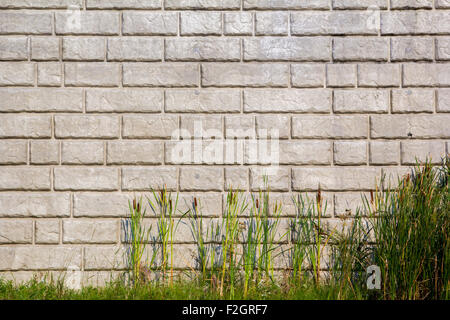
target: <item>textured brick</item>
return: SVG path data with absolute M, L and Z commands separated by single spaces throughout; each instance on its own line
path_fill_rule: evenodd
M 47 61 L 51 61 L 58 60 L 60 56 L 60 49 L 59 47 L 60 39 L 53 37 L 33 37 L 31 40 L 31 59 L 34 60 Z
M 178 208 L 180 212 L 186 212 L 190 208 L 192 208 L 192 204 L 194 200 L 194 197 L 197 198 L 197 203 L 199 208 L 199 212 L 204 216 L 220 216 L 222 213 L 222 193 L 180 193 L 178 204 Z
M 125 190 L 152 190 L 150 189 L 160 190 L 165 187 L 169 190 L 176 190 L 178 182 L 177 177 L 177 169 L 170 167 L 148 167 L 144 168 L 122 168 L 122 189 Z
M 0 142 L 0 164 L 26 164 L 27 160 L 27 140 L 4 140 Z
M 174 132 L 178 129 L 178 117 L 169 115 L 127 115 L 123 117 L 123 137 L 126 138 L 136 139 L 145 138 L 170 138 Z
M 313 165 L 330 164 L 331 162 L 332 149 L 331 148 L 331 142 L 327 141 L 280 141 L 279 150 L 280 164 L 301 165 Z
M 326 70 L 327 76 L 327 87 L 355 87 L 357 80 L 356 65 L 348 64 L 338 64 L 334 65 L 329 63 Z
M 397 11 L 381 12 L 381 33 L 384 34 L 445 34 L 450 32 L 450 13 L 445 11 L 423 11 L 420 10 L 416 11 Z
M 33 63 L 19 62 L 2 62 L 0 65 L 0 86 L 30 86 L 34 85 L 35 70 L 35 66 Z
M 433 7 L 433 0 L 391 0 L 391 8 L 394 9 L 417 9 L 421 8 L 430 9 Z
M 0 244 L 16 243 L 17 244 L 27 244 L 25 243 L 31 244 L 32 240 L 32 220 L 10 220 L 0 219 Z
M 177 14 L 170 12 L 140 12 L 131 11 L 123 13 L 123 35 L 176 35 L 178 31 Z
M 101 37 L 67 37 L 63 39 L 63 60 L 99 61 L 103 61 L 105 57 L 106 48 L 105 39 Z
M 163 92 L 159 90 L 135 89 L 94 89 L 90 90 L 87 90 L 86 97 L 86 111 L 89 112 L 160 112 L 163 107 Z
M 104 143 L 101 141 L 63 141 L 61 148 L 61 160 L 62 164 L 103 164 L 104 160 Z
M 311 38 L 313 37 L 284 38 L 280 37 L 264 37 L 260 38 L 254 38 L 244 39 L 244 60 L 249 61 L 329 61 L 331 57 L 331 43 L 329 38 L 323 37 Z
M 38 140 L 36 141 L 31 141 L 30 144 L 31 149 L 31 153 L 30 164 L 59 164 L 59 145 L 60 145 L 58 141 L 48 140 Z
M 234 190 L 248 190 L 249 186 L 249 175 L 248 168 L 244 167 L 227 167 L 229 168 L 225 168 L 225 189 L 228 190 L 232 188 Z
M 386 9 L 388 4 L 387 0 L 332 0 L 334 9 L 364 9 L 373 8 Z
M 426 161 L 426 159 L 430 160 L 431 159 L 433 163 L 441 163 L 441 159 L 445 156 L 445 143 L 441 141 L 401 141 L 401 160 L 402 164 L 416 165 L 416 161 L 422 162 Z
M 52 34 L 52 13 L 48 11 L 47 12 L 25 11 L 10 11 L 6 11 L 0 12 L 0 21 L 2 21 L 0 28 L 0 34 Z
M 180 15 L 180 31 L 181 35 L 220 35 L 222 32 L 222 16 L 220 12 L 196 12 L 193 11 L 189 12 L 182 12 Z
M 207 134 L 211 134 L 220 137 L 222 136 L 222 117 L 218 115 L 209 115 L 205 116 L 201 115 L 186 115 L 181 118 L 181 122 L 180 129 L 182 130 L 181 134 L 189 133 L 192 137 L 196 138 L 200 138 L 207 139 L 208 137 L 201 135 Z
M 50 190 L 50 168 L 26 167 L 8 167 L 4 166 L 0 168 L 0 190 Z
M 450 64 L 410 64 L 405 64 L 403 67 L 403 82 L 404 86 L 450 86 Z
M 450 8 L 450 0 L 436 0 L 435 3 L 435 7 L 438 8 Z
M 257 12 L 255 20 L 256 24 L 256 35 L 288 35 L 288 26 L 289 14 L 286 12 Z
M 439 115 L 381 115 L 371 116 L 371 137 L 374 138 L 437 138 L 450 138 L 450 130 L 448 124 L 450 121 L 450 115 L 444 114 Z
M 107 57 L 108 61 L 161 61 L 163 56 L 163 40 L 156 38 L 134 37 L 120 37 L 118 38 L 108 38 Z
M 119 13 L 117 12 L 86 11 L 72 12 L 68 11 L 55 13 L 55 28 L 56 34 L 73 35 L 119 35 Z
M 396 141 L 370 141 L 370 150 L 369 154 L 370 164 L 381 165 L 385 165 L 398 164 L 400 157 L 400 142 Z
M 84 261 L 84 270 L 102 270 L 125 269 L 127 264 L 125 260 L 125 256 L 126 250 L 123 246 L 93 246 L 85 248 Z M 98 271 L 95 272 L 98 273 Z
M 367 141 L 335 141 L 334 144 L 334 163 L 337 165 L 361 165 L 366 164 L 367 160 Z
M 20 9 L 24 8 L 29 9 L 48 9 L 52 8 L 59 9 L 65 9 L 69 7 L 69 6 L 73 6 L 82 7 L 83 0 L 3 0 L 0 4 L 0 8 L 6 8 L 10 9 L 15 8 Z
M 56 167 L 54 170 L 54 186 L 55 190 L 99 190 L 108 191 L 117 190 L 119 186 L 119 174 L 117 168 L 103 167 Z
M 345 37 L 341 38 L 333 38 L 333 58 L 337 61 L 387 61 L 389 57 L 389 39 L 376 37 Z
M 396 87 L 400 86 L 401 82 L 401 71 L 400 65 L 392 64 L 359 64 L 358 67 L 358 86 L 363 87 Z
M 178 38 L 174 39 L 165 39 L 165 59 L 168 61 L 239 61 L 241 56 L 240 49 L 241 51 L 240 40 L 236 38 L 219 38 L 221 39 L 213 38 Z
M 59 220 L 47 219 L 41 220 L 36 220 L 35 229 L 35 242 L 38 244 L 58 244 L 60 239 L 60 224 Z
M 424 112 L 434 112 L 434 104 L 435 94 L 433 89 L 398 89 L 392 91 L 392 112 L 399 113 Z
M 4 112 L 82 112 L 82 93 L 81 89 L 65 88 L 8 88 L 6 89 L 0 89 L 0 110 Z M 28 119 L 32 120 L 34 117 L 30 115 Z M 21 122 L 26 120 L 24 119 L 17 119 Z M 42 118 L 35 118 L 38 119 L 45 119 L 44 115 Z
M 138 0 L 88 0 L 85 6 L 89 9 L 157 9 L 161 8 L 161 0 L 146 0 L 145 2 Z
M 350 192 L 344 193 L 334 193 L 334 214 L 339 217 L 354 216 L 359 212 L 362 212 L 364 209 L 363 204 L 365 194 Z
M 118 235 L 118 222 L 110 220 L 85 220 L 71 219 L 63 221 L 63 243 L 116 243 Z
M 323 87 L 325 82 L 325 65 L 317 64 L 291 64 L 291 81 L 293 87 Z
M 123 82 L 124 86 L 138 86 L 161 87 L 194 87 L 198 86 L 199 80 L 199 66 L 196 64 L 172 63 L 174 64 L 147 64 L 129 63 L 123 65 Z
M 278 167 L 274 172 L 266 170 L 263 166 L 262 167 L 250 168 L 250 187 L 252 191 L 257 191 L 266 189 L 264 182 L 264 176 L 267 176 L 267 181 L 271 191 L 288 191 L 290 184 L 290 169 L 285 167 Z
M 244 0 L 243 4 L 245 9 L 329 9 L 329 0 L 317 0 L 313 1 L 307 0 Z
M 208 63 L 202 65 L 202 85 L 207 86 L 212 86 L 223 87 L 227 86 L 232 87 L 244 86 L 251 87 L 261 87 L 265 86 L 272 87 L 284 87 L 288 85 L 289 75 L 289 69 L 287 65 L 283 64 L 252 64 L 230 63 Z
M 167 90 L 165 100 L 166 105 L 164 110 L 167 112 L 206 112 L 210 113 L 235 112 L 239 112 L 241 108 L 241 95 L 239 90 L 213 90 L 215 89 L 208 90 L 178 89 L 180 90 Z
M 439 89 L 437 93 L 437 104 L 436 108 L 438 112 L 450 112 L 450 89 Z
M 220 191 L 224 188 L 223 170 L 222 168 L 202 167 L 182 167 L 180 170 L 180 190 L 185 191 Z
M 391 61 L 405 61 L 428 60 L 433 60 L 434 54 L 434 41 L 432 38 L 420 37 L 392 37 L 391 40 Z
M 240 9 L 240 0 L 206 0 L 208 1 L 202 0 L 164 0 L 166 10 L 167 9 L 199 9 Z
M 99 63 L 92 62 L 94 63 L 65 63 L 65 82 L 66 86 L 93 86 L 114 87 L 119 85 L 120 81 L 120 75 L 121 71 L 120 66 L 116 64 L 105 63 L 97 62 Z
M 345 116 L 329 116 L 325 115 L 321 116 L 303 115 L 301 116 L 294 116 L 292 119 L 292 136 L 295 138 L 330 138 L 334 139 L 365 138 L 368 136 L 368 117 L 363 115 Z
M 107 163 L 110 164 L 161 164 L 163 160 L 163 143 L 155 141 L 124 141 L 126 142 L 118 141 L 108 142 L 107 147 Z
M 76 193 L 74 196 L 73 213 L 75 217 L 126 217 L 129 213 L 129 202 L 133 199 L 132 195 L 121 193 L 106 193 L 86 192 L 81 193 Z M 125 171 L 131 170 L 128 167 Z
M 55 63 L 49 62 L 51 63 L 42 63 L 38 65 L 38 71 L 37 78 L 38 86 L 50 86 L 57 87 L 61 86 L 62 82 L 62 65 L 59 63 Z
M 445 37 L 443 38 L 437 38 L 436 41 L 436 59 L 439 60 L 450 60 L 450 37 Z
M 379 113 L 388 112 L 389 106 L 389 91 L 383 90 L 375 90 L 354 89 L 350 90 L 344 90 L 334 91 L 334 111 L 338 113 L 361 113 L 365 112 L 374 113 Z
M 224 35 L 251 35 L 253 32 L 253 17 L 252 13 L 248 12 L 232 12 L 228 13 L 224 13 Z
M 290 115 L 260 115 L 256 117 L 256 126 L 258 137 L 261 137 L 261 132 L 270 132 L 270 130 L 278 130 L 278 135 L 280 139 L 286 139 L 290 137 Z
M 72 116 L 55 116 L 55 136 L 58 138 L 117 138 L 119 135 L 119 121 L 118 117 L 110 115 L 99 116 L 95 115 L 74 115 Z
M 23 115 L 25 114 L 18 115 L 6 114 L 4 115 L 0 114 L 0 137 L 3 138 L 47 138 L 51 137 L 51 116 L 47 115 Z
M 260 89 L 256 90 L 244 90 L 244 112 L 289 112 L 294 113 L 317 112 L 326 113 L 330 112 L 331 100 L 331 91 L 324 89 L 292 89 L 288 90 L 284 89 L 276 90 L 264 90 Z
M 255 131 L 255 120 L 253 116 L 248 116 L 234 115 L 232 116 L 225 116 L 225 137 L 228 138 L 253 138 L 253 140 L 256 136 Z
M 28 39 L 25 37 L 0 37 L 0 60 L 27 60 L 28 56 Z
M 2 192 L 0 195 L 0 217 L 55 217 L 70 216 L 70 195 L 65 193 L 26 193 L 20 192 L 8 193 Z M 47 169 L 42 168 L 38 168 L 39 171 L 43 172 Z

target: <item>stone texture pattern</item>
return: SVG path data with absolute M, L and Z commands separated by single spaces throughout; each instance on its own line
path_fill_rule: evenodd
M 219 219 L 224 206 L 224 195 L 230 187 L 255 192 L 263 186 L 263 174 L 270 159 L 253 160 L 248 138 L 264 141 L 271 130 L 278 129 L 280 168 L 269 178 L 274 200 L 284 200 L 284 217 L 295 214 L 290 198 L 293 192 L 314 193 L 320 187 L 328 202 L 327 219 L 354 215 L 362 192 L 372 191 L 376 177 L 406 172 L 416 161 L 431 157 L 436 164 L 450 149 L 450 2 L 446 0 L 51 0 L 1 0 L 0 9 L 0 275 L 9 271 L 23 279 L 39 269 L 62 273 L 69 266 L 80 267 L 87 279 L 94 274 L 106 277 L 107 271 L 124 269 L 124 262 L 118 254 L 123 247 L 120 220 L 127 216 L 128 202 L 134 195 L 165 185 L 170 190 L 180 192 L 180 210 L 185 210 L 194 196 L 198 198 L 204 215 L 210 219 Z M 176 238 L 177 267 L 185 268 L 194 248 L 189 230 L 181 228 Z M 174 139 L 189 134 L 195 138 L 182 143 L 194 148 L 191 153 L 179 153 Z M 238 141 L 231 150 L 217 142 L 224 137 Z M 195 136 L 199 126 L 208 131 L 206 137 Z M 193 162 L 180 163 L 179 156 L 193 156 Z M 279 225 L 287 227 L 286 219 Z

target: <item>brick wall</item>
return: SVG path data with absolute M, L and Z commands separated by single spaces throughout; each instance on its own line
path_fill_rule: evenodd
M 115 251 L 121 240 L 120 218 L 126 216 L 129 199 L 135 194 L 166 184 L 169 189 L 180 192 L 182 207 L 194 194 L 202 200 L 203 214 L 217 218 L 221 213 L 223 195 L 229 184 L 252 192 L 262 186 L 261 169 L 265 162 L 248 160 L 246 142 L 241 144 L 242 162 L 227 159 L 211 163 L 204 158 L 188 163 L 178 161 L 171 151 L 177 146 L 171 135 L 179 129 L 192 134 L 198 122 L 206 129 L 214 129 L 216 138 L 234 138 L 237 128 L 246 137 L 263 138 L 261 130 L 277 128 L 279 136 L 279 169 L 268 178 L 276 199 L 285 200 L 285 215 L 294 214 L 289 198 L 292 192 L 314 192 L 320 185 L 328 202 L 327 216 L 332 221 L 355 207 L 361 191 L 373 190 L 375 179 L 382 173 L 393 175 L 405 172 L 417 157 L 421 160 L 430 155 L 437 163 L 450 147 L 450 0 L 52 0 L 0 0 L 0 274 L 25 278 L 36 271 L 63 271 L 69 266 L 79 267 L 88 276 L 123 267 Z M 188 261 L 194 248 L 189 231 L 181 229 L 177 236 L 178 262 Z M 202 155 L 210 144 L 218 141 L 207 138 L 193 154 Z

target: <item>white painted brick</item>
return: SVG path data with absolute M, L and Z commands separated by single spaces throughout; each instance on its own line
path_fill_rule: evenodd
M 256 118 L 256 124 L 257 134 L 260 139 L 261 137 L 261 133 L 268 133 L 272 130 L 278 130 L 278 135 L 280 139 L 288 139 L 291 133 L 290 126 L 290 115 L 276 114 L 278 115 L 258 115 Z
M 301 165 L 322 165 L 331 163 L 332 149 L 332 145 L 330 141 L 280 141 L 279 146 L 279 157 L 280 164 Z
M 38 71 L 37 78 L 38 86 L 47 86 L 60 87 L 62 83 L 62 65 L 59 63 L 55 63 L 52 62 L 48 63 L 42 63 L 38 64 Z
M 77 15 L 76 19 L 74 22 L 74 13 L 67 10 L 68 11 L 56 12 L 55 15 L 55 28 L 56 34 L 73 35 L 119 35 L 119 13 L 110 11 L 85 11 L 81 10 Z
M 445 11 L 427 11 L 418 10 L 414 11 L 397 11 L 381 12 L 381 34 L 393 34 L 397 35 L 402 34 L 445 34 L 449 32 L 450 28 L 450 13 Z
M 38 140 L 30 142 L 31 152 L 30 164 L 59 164 L 59 145 L 60 145 L 59 141 L 49 140 Z
M 239 112 L 241 108 L 241 95 L 239 90 L 229 89 L 220 90 L 210 89 L 203 90 L 191 89 L 180 89 L 176 90 L 166 90 L 165 97 L 165 112 L 206 112 L 208 113 Z
M 107 57 L 108 61 L 161 61 L 163 57 L 163 39 L 156 38 L 136 37 L 119 37 L 117 38 L 108 38 Z
M 437 38 L 436 41 L 436 59 L 439 60 L 450 60 L 450 37 L 443 37 L 441 38 Z
M 240 0 L 163 0 L 165 5 L 165 9 L 181 9 L 179 10 L 190 9 L 188 10 L 197 9 L 199 10 L 204 9 L 240 9 Z
M 199 66 L 196 64 L 180 63 L 152 64 L 132 63 L 128 63 L 123 65 L 123 82 L 124 86 L 137 86 L 160 87 L 194 87 L 198 86 L 199 80 Z
M 120 65 L 112 63 L 106 63 L 98 62 L 86 63 L 65 63 L 65 86 L 89 86 L 112 87 L 118 86 L 121 80 L 120 77 L 121 72 Z
M 370 141 L 370 164 L 379 165 L 390 165 L 399 163 L 400 155 L 400 141 Z
M 28 39 L 25 37 L 0 37 L 0 60 L 28 60 Z
M 415 64 L 411 63 L 403 65 L 403 82 L 404 86 L 450 86 L 450 64 L 433 64 L 417 63 Z
M 86 61 L 102 61 L 105 59 L 106 45 L 104 37 L 65 37 L 63 40 L 63 60 Z
M 73 165 L 78 164 L 104 164 L 104 143 L 101 141 L 63 141 L 61 148 L 61 160 L 62 164 L 69 164 Z
M 161 164 L 163 160 L 163 143 L 159 141 L 116 141 L 107 143 L 107 164 L 138 164 L 142 165 L 155 164 Z
M 35 66 L 33 63 L 21 62 L 0 62 L 0 86 L 30 86 L 34 85 L 35 79 Z
M 434 112 L 434 106 L 435 94 L 433 89 L 398 89 L 392 91 L 392 112 L 399 113 L 429 112 Z
M 313 1 L 307 0 L 244 0 L 243 4 L 245 9 L 329 9 L 329 0 L 317 0 Z
M 248 168 L 246 167 L 228 167 L 226 168 L 225 169 L 225 189 L 227 190 L 231 189 L 236 190 L 248 190 L 249 186 L 249 175 Z
M 289 168 L 283 167 L 278 167 L 276 172 L 271 171 L 267 171 L 265 167 L 251 167 L 250 170 L 250 187 L 252 191 L 257 191 L 265 189 L 264 176 L 267 176 L 267 182 L 269 187 L 271 191 L 289 191 L 290 187 L 290 182 L 291 172 Z
M 220 35 L 222 32 L 222 16 L 220 12 L 209 12 L 192 11 L 188 12 L 184 12 L 180 13 L 180 31 L 181 35 Z
M 118 221 L 108 220 L 87 220 L 71 219 L 63 221 L 63 243 L 116 243 L 118 240 Z
M 176 35 L 178 30 L 177 21 L 177 13 L 167 12 L 147 12 L 127 11 L 123 13 L 123 35 Z
M 30 193 L 20 192 L 8 193 L 2 192 L 0 195 L 0 216 L 3 217 L 58 217 L 69 216 L 70 214 L 71 201 L 70 194 L 66 193 L 35 193 L 37 192 Z M 44 168 L 39 168 L 39 171 L 44 171 Z
M 119 135 L 119 118 L 113 115 L 64 115 L 59 116 L 55 116 L 55 136 L 58 138 L 117 138 Z
M 122 168 L 122 189 L 132 191 L 140 190 L 143 191 L 148 191 L 152 189 L 156 190 L 160 190 L 165 187 L 169 190 L 176 190 L 178 182 L 177 175 L 177 169 L 173 167 L 131 167 L 131 168 Z
M 119 186 L 119 173 L 117 168 L 107 167 L 56 167 L 54 170 L 54 186 L 55 190 L 97 190 L 108 191 L 117 190 Z
M 366 112 L 373 113 L 379 113 L 388 112 L 389 106 L 389 91 L 385 90 L 353 89 L 351 90 L 338 90 L 334 91 L 334 111 L 338 113 L 362 113 Z
M 50 168 L 32 167 L 12 167 L 2 166 L 0 169 L 0 190 L 41 190 L 45 191 L 50 190 Z
M 90 89 L 86 91 L 86 112 L 100 112 L 104 113 L 109 112 L 133 112 L 137 113 L 142 112 L 160 112 L 163 107 L 163 91 L 150 89 Z
M 11 243 L 20 244 L 31 244 L 32 240 L 32 220 L 20 220 L 0 219 L 0 244 L 13 244 Z
M 405 61 L 428 60 L 433 60 L 434 54 L 434 42 L 433 38 L 429 37 L 391 37 L 391 61 Z
M 4 140 L 0 142 L 0 164 L 26 164 L 27 160 L 27 151 L 28 149 L 26 140 Z
M 51 137 L 51 116 L 47 115 L 27 115 L 23 114 L 19 115 L 7 114 L 0 114 L 0 138 L 47 138 Z
M 2 21 L 0 28 L 0 34 L 47 34 L 47 35 L 52 33 L 52 13 L 49 11 L 11 11 L 8 10 L 0 12 L 0 21 Z
M 334 163 L 337 165 L 363 165 L 367 163 L 367 141 L 335 141 L 334 144 Z
M 433 163 L 441 163 L 442 157 L 446 156 L 445 155 L 445 143 L 441 141 L 401 141 L 401 159 L 402 164 L 416 165 L 416 161 L 420 162 L 424 162 L 427 158 L 432 160 Z
M 389 57 L 389 39 L 377 37 L 341 37 L 333 39 L 333 57 L 335 61 L 387 61 Z
M 252 13 L 248 12 L 231 12 L 227 13 L 224 13 L 224 35 L 251 35 L 253 32 L 253 17 Z
M 289 12 L 273 12 L 267 11 L 269 12 L 257 12 L 255 22 L 256 20 L 256 35 L 288 35 L 288 28 Z
M 168 61 L 239 61 L 241 56 L 241 49 L 240 40 L 236 38 L 210 38 L 205 37 L 201 38 L 185 38 L 165 39 L 165 59 Z
M 358 86 L 363 87 L 399 87 L 401 83 L 400 65 L 394 64 L 359 64 L 358 67 Z
M 55 37 L 31 37 L 31 59 L 34 60 L 47 61 L 51 61 L 58 60 L 60 56 L 60 49 L 59 47 L 60 39 Z
M 439 89 L 437 92 L 437 111 L 440 112 L 450 112 L 450 89 Z
M 364 115 L 338 116 L 329 116 L 325 115 L 321 116 L 303 115 L 301 116 L 294 116 L 292 119 L 292 136 L 295 138 L 329 138 L 334 139 L 367 138 L 368 134 L 368 117 Z
M 132 195 L 121 193 L 109 193 L 85 192 L 80 193 L 75 193 L 74 198 L 73 211 L 74 217 L 126 217 L 129 213 L 129 202 L 133 199 Z M 126 172 L 131 169 L 125 168 Z
M 181 167 L 180 170 L 180 190 L 185 191 L 219 191 L 223 190 L 224 185 L 223 168 L 203 167 Z
M 60 240 L 60 224 L 59 220 L 49 219 L 37 219 L 35 225 L 35 242 L 38 244 L 58 244 Z
M 325 82 L 325 65 L 319 64 L 291 64 L 291 81 L 293 87 L 323 87 Z
M 370 117 L 371 127 L 371 138 L 378 138 L 446 138 L 450 138 L 450 129 L 448 125 L 450 122 L 450 115 L 446 114 L 441 114 L 439 115 L 374 115 Z
M 357 80 L 356 65 L 350 64 L 329 64 L 326 71 L 327 73 L 327 87 L 355 87 Z
M 143 115 L 139 116 L 135 115 L 127 115 L 123 117 L 123 138 L 139 139 L 143 138 L 147 139 L 150 138 L 170 138 L 174 132 L 178 129 L 178 117 L 170 115 Z

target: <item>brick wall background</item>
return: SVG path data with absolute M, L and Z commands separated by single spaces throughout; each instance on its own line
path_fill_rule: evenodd
M 327 215 L 331 223 L 354 208 L 362 192 L 373 189 L 375 180 L 382 172 L 392 175 L 404 172 L 416 160 L 431 156 L 437 163 L 450 147 L 450 0 L 97 0 L 0 0 L 0 275 L 26 278 L 36 271 L 64 271 L 69 265 L 80 268 L 88 280 L 122 267 L 115 252 L 121 240 L 120 219 L 127 214 L 128 201 L 133 195 L 165 183 L 169 189 L 180 192 L 182 206 L 195 194 L 202 202 L 204 215 L 217 218 L 221 213 L 223 195 L 230 184 L 248 191 L 257 190 L 262 184 L 258 163 L 211 163 L 178 164 L 171 157 L 171 135 L 177 128 L 192 132 L 195 122 L 201 122 L 204 128 L 220 130 L 218 136 L 233 137 L 233 129 L 244 129 L 259 138 L 261 129 L 279 128 L 280 170 L 269 178 L 274 200 L 284 199 L 286 216 L 294 214 L 290 198 L 292 192 L 314 192 L 320 184 L 328 203 Z M 177 266 L 185 266 L 194 248 L 189 230 L 181 225 L 177 237 Z

